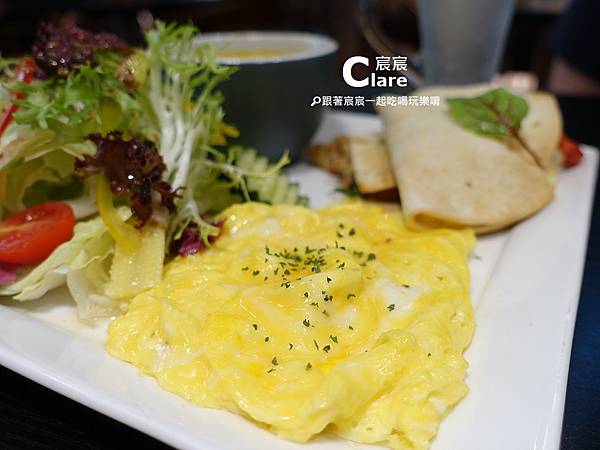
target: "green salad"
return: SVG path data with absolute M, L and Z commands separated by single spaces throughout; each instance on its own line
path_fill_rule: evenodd
M 212 47 L 194 43 L 198 31 L 191 25 L 166 24 L 157 20 L 152 29 L 144 30 L 145 48 L 132 48 L 112 34 L 90 32 L 74 25 L 41 24 L 31 54 L 21 58 L 0 60 L 2 122 L 0 128 L 0 294 L 20 300 L 38 299 L 49 290 L 65 284 L 75 300 L 81 319 L 118 315 L 131 297 L 159 283 L 165 261 L 173 257 L 184 257 L 202 250 L 218 237 L 222 225 L 212 218 L 231 204 L 248 201 L 275 203 L 305 203 L 296 186 L 280 170 L 288 162 L 286 154 L 274 165 L 253 149 L 227 145 L 227 140 L 238 135 L 236 128 L 224 121 L 223 98 L 217 87 L 235 73 L 236 68 L 218 65 Z

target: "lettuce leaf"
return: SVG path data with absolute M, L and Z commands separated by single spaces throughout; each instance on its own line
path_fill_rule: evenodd
M 104 295 L 104 288 L 110 277 L 110 267 L 115 248 L 114 240 L 110 236 L 100 217 L 85 222 L 81 222 L 76 225 L 72 239 L 56 248 L 54 252 L 43 262 L 21 277 L 13 284 L 0 287 L 0 295 L 7 295 L 21 301 L 34 300 L 42 297 L 46 292 L 66 283 L 69 290 L 76 302 L 79 317 L 83 319 L 111 316 L 122 312 L 123 304 Z M 124 221 L 131 215 L 128 208 L 120 207 L 119 213 Z
M 67 133 L 75 140 L 83 141 L 91 133 L 105 133 L 109 131 L 135 130 L 135 121 L 142 110 L 142 106 L 135 96 L 129 90 L 125 83 L 118 78 L 116 65 L 100 64 L 93 66 L 86 64 L 64 77 L 52 77 L 45 80 L 38 80 L 29 84 L 22 82 L 6 83 L 6 89 L 22 94 L 23 98 L 15 101 L 19 108 L 13 116 L 16 123 L 43 129 L 49 129 L 62 133 Z M 112 58 L 104 58 L 105 61 L 112 61 Z
M 95 153 L 96 147 L 87 137 L 92 133 L 105 133 L 116 130 L 125 130 L 129 135 L 137 133 L 136 121 L 144 122 L 141 105 L 130 82 L 121 77 L 122 66 L 129 68 L 126 62 L 139 60 L 135 52 L 126 54 L 118 51 L 106 50 L 94 53 L 93 63 L 81 64 L 64 76 L 52 76 L 45 79 L 37 79 L 29 84 L 24 82 L 3 82 L 0 103 L 12 102 L 17 104 L 18 108 L 11 123 L 0 138 L 0 218 L 29 206 L 49 200 L 75 200 L 76 217 L 81 218 L 95 212 L 95 203 L 91 201 L 91 182 L 81 183 L 74 173 L 74 164 L 76 159 Z M 0 59 L 0 70 L 4 76 L 3 80 L 14 79 L 15 60 Z M 22 98 L 17 99 L 7 93 L 20 93 Z M 79 34 L 86 33 L 93 37 L 89 32 L 77 29 Z
M 52 130 L 36 129 L 20 126 L 11 126 L 0 141 L 0 152 L 4 156 L 0 160 L 0 217 L 48 200 L 66 200 L 78 198 L 87 204 L 87 208 L 79 208 L 76 212 L 85 210 L 87 216 L 96 210 L 92 200 L 85 194 L 90 190 L 89 182 L 86 186 L 74 176 L 74 164 L 76 157 L 94 153 L 95 147 L 90 141 L 74 142 L 67 142 Z M 75 215 L 80 218 L 85 216 Z
M 144 56 L 149 68 L 146 82 L 139 94 L 154 120 L 155 127 L 159 136 L 159 151 L 167 167 L 167 180 L 174 189 L 180 189 L 181 197 L 176 201 L 177 211 L 170 219 L 167 238 L 167 249 L 172 241 L 179 239 L 189 224 L 195 224 L 205 245 L 209 243 L 209 237 L 218 235 L 220 229 L 205 219 L 206 214 L 214 215 L 233 203 L 254 200 L 272 203 L 306 203 L 305 199 L 298 195 L 297 186 L 290 184 L 281 170 L 288 160 L 285 154 L 277 164 L 270 164 L 266 158 L 258 155 L 254 150 L 237 147 L 223 150 L 213 147 L 214 143 L 223 144 L 223 134 L 235 134 L 236 130 L 224 123 L 223 97 L 216 87 L 235 73 L 237 69 L 218 65 L 213 47 L 206 45 L 198 45 L 195 41 L 198 30 L 190 25 L 167 24 L 157 20 L 154 28 L 144 33 L 148 46 Z
M 149 69 L 147 79 L 140 95 L 155 121 L 155 125 L 160 137 L 159 150 L 167 167 L 167 179 L 174 188 L 186 186 L 193 159 L 203 159 L 210 150 L 210 137 L 217 132 L 224 115 L 222 107 L 223 96 L 215 89 L 220 83 L 228 78 L 238 69 L 217 65 L 213 47 L 206 45 L 199 45 L 194 41 L 198 30 L 192 25 L 167 24 L 157 20 L 154 28 L 144 33 L 147 44 L 146 57 Z

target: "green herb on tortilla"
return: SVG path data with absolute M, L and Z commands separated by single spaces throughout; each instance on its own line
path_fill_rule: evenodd
M 522 121 L 528 113 L 529 108 L 526 100 L 522 97 L 513 94 L 502 88 L 498 88 L 489 91 L 479 96 L 471 98 L 448 98 L 449 113 L 453 120 L 466 129 L 486 137 L 500 140 L 510 138 L 514 138 L 529 154 L 540 168 L 543 168 L 542 162 L 523 139 L 519 132 Z
M 345 195 L 349 197 L 356 197 L 360 196 L 360 192 L 356 183 L 352 183 L 349 187 L 339 188 L 335 189 L 335 192 L 337 192 Z

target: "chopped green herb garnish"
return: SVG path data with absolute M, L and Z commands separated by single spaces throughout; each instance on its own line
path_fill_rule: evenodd
M 291 343 L 289 343 L 289 349 L 290 351 L 293 347 L 293 344 Z
M 338 231 L 337 230 L 336 235 L 338 238 L 342 238 L 344 236 Z
M 331 350 L 331 346 L 329 345 L 325 345 L 323 348 L 323 350 L 327 353 Z
M 334 343 L 338 343 L 338 339 L 337 336 L 331 335 L 330 334 L 330 338 Z
M 309 361 L 306 365 L 305 370 L 307 371 L 311 369 L 312 367 L 312 365 Z
M 314 344 L 317 350 L 319 350 L 319 346 L 316 340 L 313 339 Z
M 274 365 L 278 365 L 278 361 L 276 357 L 274 356 L 272 359 L 271 363 Z
M 353 236 L 357 233 L 356 232 L 354 228 L 351 228 L 349 231 L 349 235 L 352 236 Z
M 323 256 L 311 255 L 305 259 L 303 264 L 306 266 L 312 266 L 310 271 L 318 273 L 320 272 L 322 267 L 326 264 L 326 262 Z
M 395 308 L 395 304 L 391 304 L 387 306 L 387 308 L 389 311 L 393 311 Z
M 349 325 L 348 327 L 350 330 L 354 330 L 353 326 Z
M 271 368 L 271 369 L 267 371 L 267 373 L 271 373 L 275 371 L 275 368 Z
M 310 326 L 310 322 L 309 319 L 304 319 L 303 321 L 303 325 L 306 327 L 309 327 Z
M 242 271 L 246 271 L 250 269 L 249 268 L 248 266 L 245 267 L 244 268 L 243 266 Z
M 307 298 L 309 297 L 309 292 L 304 292 L 304 297 Z
M 371 261 L 375 259 L 376 259 L 376 255 L 373 253 L 369 253 L 367 256 L 367 261 Z
M 326 280 L 328 283 L 331 283 L 332 279 L 329 277 L 327 277 Z
M 402 284 L 402 287 L 406 288 L 410 288 L 410 285 L 406 284 Z
M 356 295 L 352 293 L 350 293 L 347 295 L 347 299 L 356 298 Z
M 270 340 L 269 336 L 265 336 L 264 340 L 265 342 L 269 342 L 269 338 Z
M 258 328 L 257 324 L 252 324 L 253 327 L 256 331 Z
M 252 273 L 253 277 L 254 276 L 258 275 L 260 271 L 258 270 L 254 270 Z

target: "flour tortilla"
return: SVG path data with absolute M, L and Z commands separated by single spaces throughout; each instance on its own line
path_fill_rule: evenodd
M 489 85 L 456 88 L 432 87 L 418 91 L 413 95 L 440 96 L 440 106 L 381 107 L 377 110 L 383 120 L 385 139 L 400 195 L 407 224 L 414 228 L 427 228 L 443 226 L 458 227 L 468 226 L 481 233 L 500 229 L 526 218 L 546 205 L 553 197 L 555 178 L 560 160 L 556 149 L 562 132 L 562 120 L 555 97 L 540 92 L 524 95 L 530 110 L 521 125 L 521 135 L 542 162 L 545 170 L 541 170 L 516 142 L 504 142 L 480 136 L 457 125 L 448 115 L 445 99 L 450 97 L 478 95 L 494 87 Z

